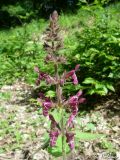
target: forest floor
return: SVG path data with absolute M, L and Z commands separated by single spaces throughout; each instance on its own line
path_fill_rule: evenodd
M 54 160 L 54 157 L 51 157 L 47 151 L 48 150 L 38 149 L 43 145 L 44 141 L 43 138 L 46 131 L 46 125 L 43 118 L 41 110 L 37 107 L 36 102 L 32 97 L 32 93 L 33 87 L 28 85 L 23 82 L 16 82 L 15 84 L 7 86 L 7 85 L 2 87 L 0 93 L 0 153 L 0 160 L 31 160 L 29 159 L 36 160 Z M 84 133 L 75 152 L 67 156 L 69 160 L 120 160 L 120 98 L 116 95 L 111 97 L 104 98 L 101 102 L 96 104 L 94 108 L 89 111 L 83 111 L 78 115 L 77 120 L 77 124 L 80 131 Z M 104 134 L 103 138 L 91 138 L 91 135 L 102 134 Z M 90 135 L 85 133 L 92 133 Z M 55 159 L 59 160 L 60 158 Z

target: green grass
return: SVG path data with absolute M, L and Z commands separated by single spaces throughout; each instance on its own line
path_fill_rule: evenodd
M 0 107 L 0 117 L 2 117 L 1 121 L 0 122 L 0 139 L 3 143 L 0 147 L 0 153 L 5 153 L 3 152 L 12 151 L 18 149 L 18 148 L 21 149 L 23 145 L 29 141 L 33 141 L 36 140 L 36 130 L 41 123 L 41 119 L 38 117 L 34 120 L 35 119 L 30 119 L 28 118 L 25 124 L 21 122 L 16 121 L 16 112 L 9 112 L 4 108 L 6 107 Z M 31 132 L 27 133 L 29 126 L 31 128 L 32 126 L 33 130 Z M 24 124 L 26 126 L 26 128 L 24 128 Z M 29 116 L 30 118 L 30 114 L 29 112 Z
M 30 22 L 32 23 L 25 24 L 22 26 L 0 31 L 0 62 L 1 66 L 0 77 L 0 85 L 11 83 L 18 79 L 24 78 L 30 84 L 35 82 L 35 79 L 36 75 L 33 70 L 35 65 L 39 65 L 40 69 L 46 71 L 53 73 L 53 69 L 50 67 L 46 65 L 44 65 L 43 60 L 45 53 L 42 48 L 42 43 L 41 36 L 43 33 L 49 22 L 42 19 L 38 19 L 40 20 L 34 20 Z M 66 14 L 62 13 L 61 14 L 59 18 L 59 23 L 62 29 L 61 35 L 62 34 L 64 38 L 64 47 L 65 45 L 64 54 L 73 62 L 71 63 L 75 63 L 79 55 L 76 54 L 76 48 L 79 44 L 80 43 L 76 37 L 77 32 L 81 33 L 81 35 L 83 30 L 86 26 L 91 27 L 92 27 L 94 23 L 97 23 L 97 20 L 104 18 L 105 14 L 107 14 L 109 19 L 109 25 L 113 26 L 117 24 L 120 19 L 120 15 L 119 11 L 120 3 L 115 4 L 117 5 L 111 5 L 107 8 L 103 9 L 99 7 L 91 6 L 92 10 L 88 7 L 83 7 L 76 12 L 78 13 L 70 13 Z M 71 55 L 73 55 L 73 56 L 71 60 Z M 94 18 L 96 17 L 97 19 Z
M 0 93 L 0 99 L 3 100 L 10 100 L 12 95 L 11 96 L 11 92 L 3 92 L 5 93 Z
M 35 76 L 34 71 L 34 66 L 38 64 L 38 61 L 41 62 L 40 65 L 43 69 L 43 64 L 41 60 L 42 58 L 43 60 L 44 53 L 42 49 L 42 47 L 41 36 L 46 27 L 46 23 L 45 20 L 41 19 L 37 21 L 33 20 L 31 23 L 23 25 L 22 27 L 11 28 L 10 30 L 4 30 L 0 31 L 0 40 L 1 38 L 0 45 L 0 62 L 1 66 L 0 77 L 0 85 L 11 83 L 15 81 L 17 79 L 22 77 L 29 81 L 31 83 L 32 79 L 34 81 L 32 77 L 32 72 Z
M 30 34 L 32 37 L 32 35 L 38 33 L 36 34 L 41 33 L 45 30 L 45 28 L 47 25 L 47 21 L 43 20 L 45 19 L 40 19 L 38 20 L 33 20 L 29 23 L 27 25 L 27 23 L 22 26 L 18 26 L 14 28 L 11 27 L 10 29 L 1 30 L 0 33 L 0 37 L 1 41 L 4 40 L 6 40 L 13 36 L 19 35 L 17 34 L 20 33 L 24 32 L 25 28 L 26 30 L 26 32 Z

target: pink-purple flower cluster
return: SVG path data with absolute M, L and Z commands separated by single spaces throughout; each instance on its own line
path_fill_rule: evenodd
M 68 144 L 71 150 L 74 149 L 74 145 L 75 147 L 74 142 L 74 136 L 75 134 L 74 133 L 66 132 L 66 141 Z
M 43 114 L 44 116 L 48 116 L 48 113 L 52 106 L 52 104 L 50 100 L 48 99 L 44 102 L 43 103 Z
M 53 147 L 56 145 L 56 142 L 59 135 L 60 134 L 58 130 L 57 131 L 51 130 L 49 134 L 50 136 L 50 146 Z
M 54 103 L 52 103 L 52 102 L 49 98 L 45 97 L 43 93 L 40 93 L 39 96 L 38 100 L 42 106 L 43 114 L 46 118 L 47 116 L 51 122 L 51 130 L 49 131 L 50 141 L 50 145 L 51 147 L 55 146 L 56 142 L 57 139 L 60 133 L 60 129 L 59 125 L 54 118 L 53 115 L 49 113 L 50 109 L 54 107 Z
M 69 118 L 68 119 L 66 126 L 67 126 L 67 130 L 74 128 L 74 122 L 73 124 L 74 119 L 78 112 L 78 108 L 79 104 L 84 103 L 85 102 L 85 98 L 81 97 L 82 95 L 82 91 L 79 91 L 77 94 L 69 98 L 68 102 L 67 100 L 67 105 L 69 105 L 71 110 L 71 114 Z M 69 146 L 71 150 L 74 148 L 74 136 L 75 134 L 71 132 L 67 131 L 66 134 L 67 140 L 65 141 L 67 141 Z
M 73 82 L 73 84 L 76 84 L 74 85 L 78 84 L 78 80 L 76 75 L 75 72 L 79 69 L 80 65 L 78 65 L 80 64 L 76 65 L 75 69 L 70 71 L 70 72 L 67 73 L 65 77 L 66 79 L 71 78 Z
M 36 81 L 36 85 L 39 85 L 42 80 L 45 80 L 47 84 L 55 84 L 56 83 L 55 78 L 54 78 L 49 75 L 45 73 L 40 71 L 40 69 L 36 66 L 35 68 L 34 66 L 34 71 L 37 72 L 38 76 L 37 80 Z
M 69 97 L 69 99 L 67 101 L 63 102 L 63 106 L 69 106 L 69 107 L 71 110 L 71 115 L 69 117 L 67 122 L 66 123 L 66 129 L 65 131 L 66 141 L 68 144 L 71 150 L 74 148 L 74 133 L 70 131 L 73 127 L 74 129 L 74 125 L 73 123 L 74 119 L 78 112 L 78 108 L 79 104 L 83 103 L 85 102 L 85 98 L 82 97 L 82 91 L 79 91 L 76 95 Z M 55 103 L 53 103 L 51 99 L 47 97 L 45 97 L 43 93 L 40 93 L 39 96 L 39 102 L 41 102 L 43 110 L 43 114 L 46 118 L 47 116 L 51 122 L 51 130 L 49 131 L 50 141 L 50 145 L 51 147 L 55 146 L 58 137 L 61 133 L 61 130 L 60 125 L 56 121 L 53 116 L 54 115 L 49 114 L 50 109 L 55 107 Z M 67 73 L 66 74 L 61 80 L 60 78 L 60 85 L 62 80 L 63 82 L 61 83 L 65 83 L 65 81 L 70 77 L 75 85 L 78 84 L 78 80 L 76 75 L 75 72 L 79 69 L 79 65 L 76 65 L 75 69 Z M 43 80 L 47 80 L 47 78 L 50 77 L 46 74 L 43 74 L 38 68 L 37 66 L 35 69 L 35 71 L 40 74 L 39 75 L 38 79 Z M 53 78 L 51 77 L 51 79 L 55 79 Z
M 53 147 L 57 144 L 56 143 L 58 137 L 60 133 L 60 129 L 59 125 L 55 120 L 54 118 L 50 113 L 49 118 L 51 121 L 51 129 L 49 133 L 50 137 L 50 146 Z
M 73 119 L 74 119 L 77 114 L 78 110 L 78 105 L 85 102 L 85 98 L 81 97 L 82 95 L 82 91 L 79 91 L 77 94 L 69 98 L 68 103 L 69 107 L 70 106 L 72 114 L 70 116 L 67 122 L 67 126 L 70 126 L 68 127 L 72 126 Z
M 36 81 L 36 85 L 39 85 L 42 80 L 45 80 L 47 84 L 56 84 L 56 78 L 55 77 L 51 77 L 51 76 L 45 73 L 40 71 L 40 69 L 36 66 L 34 69 L 35 73 L 36 71 L 38 75 L 38 77 Z M 62 74 L 64 75 L 60 78 L 59 83 L 61 85 L 63 85 L 66 81 L 68 79 L 72 79 L 73 84 L 76 85 L 78 84 L 78 80 L 75 72 L 79 69 L 80 65 L 76 65 L 75 69 L 74 69 L 69 72 L 65 74 Z

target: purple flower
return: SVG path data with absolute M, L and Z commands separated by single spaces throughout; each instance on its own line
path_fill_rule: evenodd
M 75 72 L 72 76 L 73 82 L 73 84 L 77 85 L 78 84 L 78 80 L 76 75 Z
M 53 116 L 54 115 L 49 114 L 49 118 L 51 121 L 51 130 L 49 134 L 50 136 L 50 145 L 51 147 L 55 146 L 56 142 L 57 139 L 60 133 L 60 129 L 59 125 L 55 120 Z
M 36 81 L 36 85 L 39 85 L 41 81 L 41 80 L 45 80 L 48 84 L 55 84 L 56 82 L 54 78 L 45 73 L 40 71 L 38 67 L 36 67 L 34 68 L 35 72 L 39 73 L 38 74 L 38 79 Z
M 76 106 L 78 103 L 78 96 L 76 95 L 71 97 L 70 98 L 68 102 L 70 106 Z
M 66 141 L 68 144 L 71 150 L 74 149 L 74 133 L 70 133 L 66 132 Z
M 64 85 L 64 79 L 60 79 L 60 85 Z
M 72 70 L 68 72 L 65 77 L 66 79 L 72 76 L 75 72 L 75 70 Z
M 84 93 L 80 90 L 80 91 L 77 92 L 79 93 L 75 94 L 79 97 Z
M 87 100 L 84 98 L 80 98 L 78 103 L 80 104 L 85 102 Z
M 75 71 L 76 71 L 80 68 L 80 64 L 79 64 L 75 66 Z
M 70 106 L 72 113 L 69 118 L 67 122 L 67 126 L 70 127 L 72 127 L 73 121 L 76 115 L 77 115 L 78 109 L 78 105 L 84 102 L 85 100 L 86 99 L 81 97 L 82 95 L 82 91 L 80 91 L 74 96 L 70 97 L 68 101 L 68 105 Z
M 78 111 L 78 107 L 77 106 L 73 106 L 72 109 L 72 113 L 69 118 L 67 122 L 67 127 L 73 128 L 73 121 L 75 117 L 76 116 Z
M 50 16 L 50 20 L 57 21 L 58 19 L 58 15 L 57 11 L 54 11 Z
M 35 72 L 39 73 L 40 71 L 38 67 L 36 66 L 35 65 L 34 70 Z
M 56 83 L 55 79 L 48 75 L 45 77 L 47 84 L 55 84 Z
M 49 100 L 47 100 L 43 102 L 43 114 L 44 116 L 48 116 L 48 113 L 52 106 L 52 102 Z
M 71 77 L 73 81 L 73 84 L 76 84 L 74 85 L 78 84 L 78 80 L 76 75 L 75 72 L 79 69 L 80 65 L 78 65 L 80 64 L 76 65 L 75 69 L 70 71 L 70 72 L 67 73 L 65 77 L 66 79 Z
M 69 98 L 68 103 L 70 106 L 76 106 L 77 104 L 77 107 L 79 103 L 83 103 L 85 100 L 86 99 L 81 97 L 82 95 L 82 91 L 79 91 L 77 94 Z
M 59 127 L 59 126 L 57 122 L 55 121 L 54 117 L 50 114 L 49 113 L 49 118 L 51 121 L 51 128 L 53 129 L 57 127 L 58 129 Z
M 50 137 L 50 146 L 53 147 L 55 146 L 57 139 L 60 133 L 57 129 L 56 131 L 50 131 L 49 135 Z
M 44 93 L 41 92 L 40 91 L 39 96 L 41 99 L 45 99 L 45 97 Z
M 41 72 L 37 66 L 35 68 L 34 66 L 34 71 L 38 73 L 38 79 L 36 81 L 36 85 L 39 85 L 41 80 L 45 79 L 47 75 L 43 72 Z
M 53 60 L 53 56 L 50 54 L 48 54 L 45 59 L 45 63 L 46 62 Z

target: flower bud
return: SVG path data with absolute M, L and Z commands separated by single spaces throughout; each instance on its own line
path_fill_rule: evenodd
M 67 131 L 66 136 L 66 141 L 68 144 L 71 150 L 74 149 L 74 133 L 68 133 Z
M 53 147 L 55 146 L 57 139 L 59 135 L 60 134 L 58 130 L 56 131 L 52 131 L 49 133 L 50 137 L 50 146 Z

